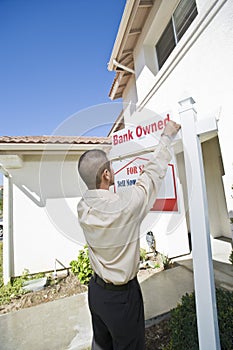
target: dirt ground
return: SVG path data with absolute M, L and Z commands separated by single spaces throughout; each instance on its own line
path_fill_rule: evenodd
M 29 292 L 25 294 L 18 298 L 12 298 L 11 302 L 10 304 L 2 305 L 0 307 L 0 314 L 4 314 L 12 311 L 16 311 L 20 309 L 29 307 L 55 300 L 61 298 L 68 297 L 76 294 L 85 292 L 88 288 L 85 286 L 80 284 L 76 276 L 69 274 L 68 276 L 59 278 L 53 285 L 50 285 L 41 290 L 33 292 Z
M 10 304 L 0 306 L 0 314 L 4 314 L 12 311 L 16 311 L 25 308 L 52 301 L 61 298 L 67 297 L 88 291 L 87 290 L 87 286 L 81 285 L 78 280 L 77 277 L 72 274 L 68 275 L 59 279 L 52 285 L 46 287 L 42 290 L 25 294 L 18 298 L 13 298 Z M 146 329 L 146 350 L 161 350 L 168 344 L 170 339 L 168 325 L 168 320 L 164 320 Z M 144 272 L 144 273 L 148 274 L 148 270 Z M 143 271 L 139 273 L 143 274 Z
M 168 345 L 170 341 L 169 321 L 170 320 L 166 319 L 164 320 L 159 322 L 159 323 L 152 326 L 146 329 L 145 336 L 146 334 L 146 350 L 162 350 Z

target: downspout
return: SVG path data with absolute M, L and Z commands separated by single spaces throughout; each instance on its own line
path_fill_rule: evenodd
M 113 60 L 113 64 L 120 68 L 133 74 L 135 74 L 135 71 L 134 70 L 123 65 L 118 62 L 114 59 Z
M 3 214 L 4 228 L 3 237 L 3 279 L 5 286 L 11 280 L 13 269 L 13 198 L 12 181 L 12 177 L 5 167 L 0 163 L 0 172 L 5 176 L 4 181 L 4 189 Z M 7 212 L 7 216 L 8 217 L 4 216 L 4 211 Z

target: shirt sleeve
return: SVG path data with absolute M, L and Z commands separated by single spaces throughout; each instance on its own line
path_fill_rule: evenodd
M 134 203 L 138 203 L 139 211 L 135 210 L 139 216 L 144 218 L 149 211 L 152 207 L 156 199 L 157 195 L 167 171 L 168 165 L 172 158 L 171 143 L 172 140 L 167 136 L 163 135 L 151 158 L 144 167 L 142 172 L 133 188 Z

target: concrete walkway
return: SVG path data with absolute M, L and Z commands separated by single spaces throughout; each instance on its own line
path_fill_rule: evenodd
M 81 350 L 88 349 L 90 345 L 92 335 L 91 326 L 91 321 L 87 303 L 87 295 L 86 293 L 62 299 L 4 315 L 0 315 L 0 350 Z M 185 293 L 193 291 L 193 278 L 192 261 L 189 256 L 187 260 L 181 260 L 177 262 L 177 266 L 171 269 L 153 275 L 145 279 L 140 281 L 145 305 L 145 317 L 148 324 L 152 324 L 154 318 L 170 311 L 170 309 L 176 307 L 177 303 Z M 228 260 L 231 249 L 230 245 L 217 243 L 220 248 L 216 248 L 216 253 L 218 256 L 218 261 L 214 259 L 214 264 L 215 282 L 217 286 L 233 291 L 233 268 Z

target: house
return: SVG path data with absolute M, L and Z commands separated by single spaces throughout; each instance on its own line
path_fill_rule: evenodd
M 130 124 L 136 127 L 145 122 L 137 112 L 143 111 L 161 115 L 171 110 L 171 118 L 179 122 L 179 101 L 191 96 L 196 101 L 197 121 L 206 125 L 211 118 L 217 120 L 218 129 L 206 132 L 200 136 L 206 183 L 211 237 L 231 241 L 229 214 L 233 212 L 232 186 L 233 182 L 232 157 L 233 140 L 231 127 L 233 86 L 232 82 L 233 70 L 233 24 L 232 20 L 233 2 L 228 0 L 127 0 L 107 69 L 116 73 L 109 95 L 112 100 L 122 99 L 124 107 L 111 131 L 112 136 Z M 98 147 L 110 151 L 112 141 L 108 138 L 62 137 L 52 136 L 50 137 L 0 137 L 0 169 L 4 176 L 4 282 L 8 281 L 12 276 L 21 275 L 24 269 L 28 269 L 30 273 L 53 270 L 57 260 L 67 267 L 84 243 L 84 237 L 77 221 L 76 207 L 84 187 L 77 173 L 77 162 L 81 154 L 86 150 Z M 189 211 L 183 149 L 178 147 L 175 151 L 174 167 L 171 163 L 171 169 L 177 168 L 176 178 L 177 210 L 173 211 L 152 210 L 142 224 L 142 244 L 146 244 L 146 233 L 151 230 L 155 236 L 158 250 L 171 257 L 189 253 L 189 236 L 190 232 Z M 130 161 L 123 166 L 118 166 L 118 174 L 124 169 L 134 172 L 137 166 Z M 195 168 L 192 175 L 193 183 L 193 191 L 195 191 Z M 133 184 L 135 180 L 130 178 L 128 183 Z M 128 132 L 128 140 L 132 136 Z
M 137 125 L 144 122 L 142 112 L 139 117 L 137 111 L 149 111 L 155 114 L 162 114 L 167 111 L 171 111 L 172 119 L 179 122 L 180 101 L 190 97 L 195 101 L 195 107 L 197 111 L 197 122 L 207 123 L 211 120 L 216 120 L 218 128 L 200 135 L 204 165 L 211 237 L 216 238 L 222 237 L 230 242 L 232 238 L 230 229 L 229 216 L 233 208 L 232 190 L 233 178 L 233 159 L 232 155 L 233 143 L 231 123 L 233 113 L 231 100 L 233 95 L 233 86 L 232 82 L 233 70 L 233 43 L 232 39 L 233 29 L 232 15 L 233 11 L 233 2 L 229 0 L 136 0 L 127 0 L 107 69 L 116 72 L 109 94 L 112 100 L 122 99 L 124 107 L 111 131 L 112 135 L 128 125 Z M 177 179 L 178 187 L 179 211 L 172 214 L 165 212 L 150 213 L 144 231 L 148 228 L 157 234 L 156 239 L 161 250 L 167 252 L 170 257 L 187 253 L 187 235 L 190 234 L 189 211 L 183 149 L 176 149 L 175 160 L 178 171 Z M 193 186 L 195 192 L 195 168 L 192 175 Z M 170 226 L 173 219 L 176 223 Z
M 78 252 L 85 244 L 85 240 L 78 222 L 76 210 L 77 204 L 85 187 L 78 175 L 77 164 L 80 156 L 84 151 L 95 148 L 100 148 L 106 150 L 110 147 L 112 141 L 108 138 L 61 136 L 32 136 L 24 137 L 20 136 L 12 137 L 1 136 L 0 141 L 0 170 L 4 176 L 4 242 L 3 246 L 4 262 L 3 271 L 5 284 L 9 281 L 11 277 L 21 275 L 26 268 L 31 274 L 43 271 L 52 271 L 57 268 L 69 267 L 70 261 L 77 258 Z

